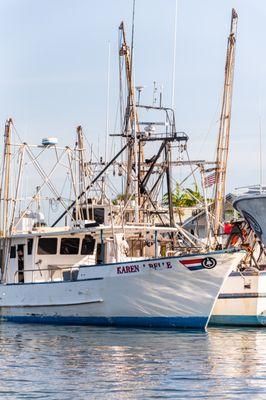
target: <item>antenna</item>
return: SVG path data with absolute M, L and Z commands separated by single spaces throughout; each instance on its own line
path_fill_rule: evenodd
M 259 118 L 259 166 L 260 184 L 260 192 L 262 192 L 263 179 L 263 175 L 262 158 L 262 118 L 260 113 Z
M 177 33 L 177 22 L 178 4 L 178 0 L 176 0 L 175 5 L 175 10 L 174 29 L 174 35 L 173 54 L 173 60 L 172 79 L 172 97 L 171 106 L 172 110 L 174 108 L 175 96 L 175 81 L 176 63 L 176 51 Z
M 157 94 L 158 90 L 156 81 L 154 81 L 153 84 L 153 98 L 152 105 L 155 106 L 157 102 Z
M 106 130 L 105 149 L 105 160 L 103 161 L 107 162 L 108 145 L 109 129 L 109 113 L 110 95 L 110 52 L 111 48 L 110 41 L 108 43 L 108 56 L 107 75 L 107 88 L 106 107 Z
M 163 93 L 163 84 L 161 84 L 160 91 L 160 97 L 159 106 L 161 109 L 162 105 Z
M 132 24 L 131 41 L 131 66 L 130 64 L 131 75 L 133 72 L 133 64 L 134 46 L 134 38 L 135 20 L 135 8 L 136 0 L 133 0 L 132 20 Z
M 138 144 L 137 136 L 136 121 L 136 110 L 135 97 L 132 97 L 133 101 L 132 105 L 134 110 L 134 118 L 132 126 L 132 131 L 134 138 L 134 150 L 135 172 L 135 188 L 134 186 L 135 194 L 135 222 L 138 223 L 139 221 L 139 190 L 138 175 L 139 165 Z M 134 43 L 134 38 L 135 16 L 135 0 L 133 0 L 132 26 L 131 48 L 131 79 L 134 79 L 133 61 Z

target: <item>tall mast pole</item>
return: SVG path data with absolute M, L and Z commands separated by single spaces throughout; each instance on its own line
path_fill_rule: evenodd
M 135 8 L 135 0 L 133 0 L 132 29 L 132 33 L 131 50 L 127 44 L 124 26 L 122 21 L 119 28 L 121 30 L 122 36 L 122 42 L 119 55 L 125 57 L 125 62 L 126 74 L 128 90 L 127 105 L 124 126 L 124 133 L 130 143 L 128 147 L 127 178 L 125 192 L 125 202 L 126 204 L 131 196 L 134 193 L 135 201 L 135 214 L 134 219 L 137 224 L 139 221 L 139 208 L 140 198 L 139 187 L 140 167 L 143 160 L 143 152 L 142 145 L 139 145 L 138 135 L 140 131 L 136 107 L 135 92 L 133 75 L 133 63 L 134 41 L 134 30 Z M 134 181 L 133 193 L 132 192 L 132 180 Z
M 133 0 L 132 23 L 131 46 L 131 68 L 130 66 L 131 74 L 131 81 L 133 92 L 132 100 L 133 116 L 132 136 L 134 139 L 134 154 L 135 176 L 134 186 L 135 198 L 135 223 L 139 223 L 139 171 L 140 165 L 139 161 L 141 161 L 139 158 L 139 146 L 137 132 L 137 118 L 135 93 L 134 80 L 133 62 L 134 48 L 134 40 L 135 18 L 135 0 Z M 139 133 L 139 128 L 138 131 Z
M 2 224 L 2 234 L 5 238 L 8 234 L 8 225 L 9 203 L 10 183 L 11 161 L 11 129 L 12 119 L 8 119 L 5 124 L 4 143 L 4 148 L 3 171 L 3 201 Z
M 85 155 L 84 136 L 82 128 L 83 127 L 79 125 L 76 129 L 77 135 L 77 147 L 79 155 L 78 159 L 79 167 L 79 192 L 84 194 L 83 198 L 82 196 L 79 203 L 79 210 L 82 217 L 84 217 L 84 205 L 86 208 L 86 219 L 90 218 L 89 217 L 89 212 L 88 205 L 86 188 L 87 184 L 87 171 Z
M 85 189 L 86 185 L 86 181 L 85 177 L 86 175 L 85 166 L 84 145 L 84 137 L 82 128 L 80 125 L 76 128 L 77 136 L 77 144 L 79 155 L 78 161 L 79 163 L 79 192 L 81 192 Z
M 235 56 L 236 39 L 238 15 L 234 9 L 232 9 L 230 32 L 228 39 L 226 59 L 224 87 L 220 120 L 216 156 L 216 181 L 215 190 L 214 213 L 214 234 L 216 241 L 223 218 L 224 207 L 225 187 L 229 147 L 231 112 L 232 105 L 233 83 L 234 74 Z
M 172 95 L 171 108 L 174 109 L 175 101 L 175 84 L 176 78 L 175 80 L 176 68 L 176 52 L 177 34 L 177 23 L 178 5 L 178 0 L 175 0 L 175 9 L 174 28 L 174 34 L 173 53 L 173 58 L 172 77 Z
M 108 57 L 107 76 L 107 87 L 106 106 L 106 129 L 105 148 L 105 160 L 104 158 L 105 163 L 107 163 L 108 155 L 109 129 L 109 117 L 110 97 L 110 61 L 111 49 L 111 45 L 109 41 L 108 44 Z
M 2 243 L 1 264 L 2 281 L 4 282 L 6 278 L 6 270 L 8 259 L 9 250 L 9 246 L 10 240 L 8 239 L 9 231 L 9 224 L 8 226 L 9 218 L 9 211 L 10 183 L 11 161 L 11 129 L 12 119 L 8 119 L 5 124 L 4 143 L 4 147 L 2 176 L 1 191 L 1 222 L 0 220 L 1 228 L 1 235 L 3 239 Z

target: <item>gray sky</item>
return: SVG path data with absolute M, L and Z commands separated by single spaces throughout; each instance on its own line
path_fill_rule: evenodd
M 7 117 L 12 116 L 20 134 L 27 142 L 40 142 L 42 137 L 57 136 L 61 145 L 73 143 L 76 125 L 82 124 L 89 140 L 102 149 L 105 135 L 106 88 L 108 40 L 111 44 L 111 84 L 110 131 L 114 132 L 118 95 L 118 82 L 117 29 L 121 20 L 126 22 L 129 39 L 132 7 L 132 0 L 0 0 L 1 23 L 0 28 L 0 117 L 2 128 Z M 261 114 L 263 141 L 262 146 L 264 154 L 265 144 L 264 136 L 265 126 L 266 53 L 265 48 L 266 26 L 266 2 L 262 0 L 178 0 L 178 21 L 177 28 L 175 105 L 178 129 L 186 131 L 190 137 L 190 155 L 195 158 L 213 158 L 217 132 L 224 73 L 225 54 L 232 7 L 236 7 L 239 17 L 231 137 L 231 144 L 228 189 L 259 182 L 259 119 Z M 151 102 L 153 80 L 164 86 L 164 105 L 171 105 L 173 46 L 175 0 L 136 0 L 135 71 L 136 84 L 145 86 L 144 99 Z

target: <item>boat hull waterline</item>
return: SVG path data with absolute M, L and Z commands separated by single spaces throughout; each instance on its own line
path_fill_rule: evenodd
M 6 321 L 23 322 L 117 326 L 152 327 L 163 327 L 205 329 L 214 305 L 224 281 L 244 256 L 244 252 L 230 252 L 222 251 L 213 253 L 192 255 L 181 257 L 172 257 L 116 263 L 106 265 L 80 266 L 77 280 L 71 281 L 36 282 L 0 285 L 0 301 L 1 319 Z

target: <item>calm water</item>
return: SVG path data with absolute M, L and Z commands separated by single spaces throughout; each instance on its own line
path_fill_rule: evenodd
M 145 399 L 184 398 L 259 399 L 266 399 L 266 329 L 222 329 L 210 328 L 207 333 L 106 328 L 74 327 L 8 324 L 0 324 L 0 399 Z

